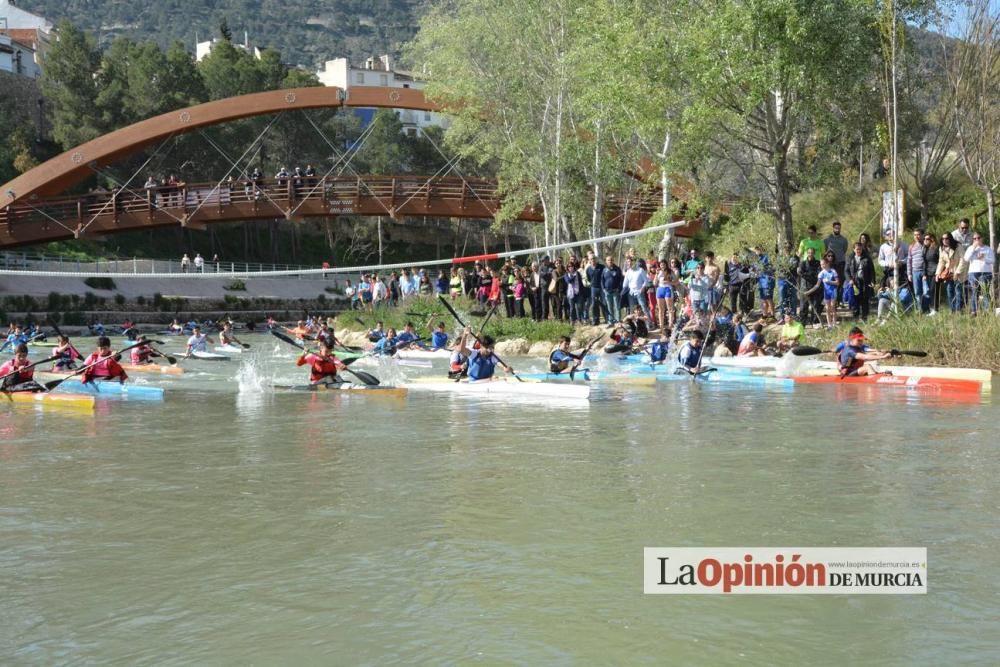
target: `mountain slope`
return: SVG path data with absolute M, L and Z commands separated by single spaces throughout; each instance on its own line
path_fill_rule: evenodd
M 196 38 L 202 40 L 218 36 L 221 20 L 226 19 L 236 41 L 242 42 L 246 31 L 251 44 L 279 49 L 285 62 L 315 69 L 325 60 L 347 55 L 356 63 L 369 56 L 385 53 L 397 53 L 401 44 L 414 35 L 422 0 L 324 0 L 320 2 L 305 0 L 171 0 L 143 3 L 126 0 L 21 0 L 20 7 L 41 15 L 55 23 L 64 18 L 96 35 L 104 47 L 120 34 L 137 40 L 154 40 L 165 47 L 175 40 L 180 40 L 193 51 Z

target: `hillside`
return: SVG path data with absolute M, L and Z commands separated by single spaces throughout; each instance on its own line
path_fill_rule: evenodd
M 279 49 L 287 63 L 314 69 L 327 59 L 346 55 L 356 61 L 383 53 L 397 53 L 401 44 L 413 36 L 422 2 L 418 0 L 328 0 L 318 3 L 305 0 L 205 0 L 201 2 L 174 0 L 147 3 L 125 2 L 118 0 L 22 0 L 18 6 L 44 16 L 54 23 L 64 18 L 98 36 L 102 46 L 107 46 L 117 35 L 139 40 L 154 40 L 165 47 L 175 40 L 180 40 L 193 50 L 196 38 L 202 40 L 218 35 L 218 29 L 223 17 L 227 20 L 235 39 L 242 41 L 246 30 L 252 44 Z

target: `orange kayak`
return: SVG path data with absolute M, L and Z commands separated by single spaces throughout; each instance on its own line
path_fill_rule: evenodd
M 794 376 L 794 382 L 800 384 L 867 385 L 885 387 L 894 387 L 913 390 L 923 390 L 953 393 L 981 393 L 982 383 L 975 380 L 966 380 L 950 378 L 924 377 L 880 374 L 867 376 L 854 376 L 841 378 L 840 376 Z

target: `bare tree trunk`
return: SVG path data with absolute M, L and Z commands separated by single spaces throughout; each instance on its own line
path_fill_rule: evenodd
M 990 247 L 995 250 L 997 246 L 996 235 L 996 196 L 993 189 L 987 189 L 986 194 L 987 202 L 988 224 L 990 243 Z

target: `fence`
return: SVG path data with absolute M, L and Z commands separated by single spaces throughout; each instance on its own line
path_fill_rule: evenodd
M 9 251 L 0 252 L 0 270 L 30 270 L 75 273 L 130 273 L 135 275 L 173 273 L 177 274 L 192 273 L 247 273 L 269 271 L 294 271 L 321 268 L 314 265 L 301 265 L 236 262 L 216 262 L 205 260 L 200 271 L 192 260 L 186 267 L 178 260 L 160 260 L 133 258 L 119 258 L 91 261 L 87 261 L 58 256 L 34 255 Z M 318 273 L 307 273 L 293 277 L 300 279 L 324 279 L 325 275 Z

